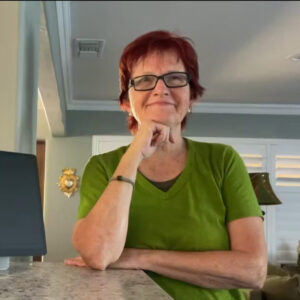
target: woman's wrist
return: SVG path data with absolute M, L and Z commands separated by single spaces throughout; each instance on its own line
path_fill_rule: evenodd
M 150 265 L 151 257 L 154 253 L 155 250 L 149 249 L 137 249 L 138 251 L 137 260 L 138 264 L 138 268 L 141 269 L 146 270 L 150 270 Z
M 131 144 L 124 155 L 125 156 L 126 156 L 128 160 L 133 161 L 136 165 L 137 169 L 138 167 L 144 158 L 142 152 L 135 148 L 134 144 Z
M 112 178 L 114 178 L 118 176 L 122 176 L 127 178 L 134 182 L 135 182 L 137 172 L 140 162 L 137 156 L 134 152 L 129 149 L 123 154 L 123 155 L 121 159 L 117 168 L 112 176 Z

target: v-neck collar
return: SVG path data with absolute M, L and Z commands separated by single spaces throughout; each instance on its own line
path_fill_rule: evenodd
M 186 164 L 183 170 L 173 185 L 165 192 L 158 188 L 154 185 L 138 170 L 137 173 L 136 182 L 136 186 L 137 188 L 141 187 L 146 190 L 154 196 L 162 198 L 166 198 L 170 197 L 175 194 L 180 190 L 181 190 L 183 186 L 187 181 L 192 168 L 191 167 L 193 160 L 193 149 L 192 144 L 190 140 L 184 137 L 182 138 L 186 141 L 187 149 L 187 159 Z

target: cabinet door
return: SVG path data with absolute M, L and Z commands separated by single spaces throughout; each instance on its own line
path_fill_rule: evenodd
M 130 144 L 133 138 L 132 136 L 93 136 L 92 145 L 92 155 L 94 155 L 103 153 L 111 151 L 119 147 Z

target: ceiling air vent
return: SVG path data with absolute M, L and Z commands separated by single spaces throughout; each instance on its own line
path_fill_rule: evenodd
M 98 39 L 75 39 L 75 45 L 76 55 L 81 58 L 82 57 L 101 58 L 103 52 L 105 41 L 106 40 Z

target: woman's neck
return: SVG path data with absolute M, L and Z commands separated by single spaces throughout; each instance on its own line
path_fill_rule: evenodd
M 187 147 L 186 142 L 180 135 L 180 138 L 175 139 L 175 144 L 167 143 L 162 146 L 152 155 L 146 159 L 142 161 L 138 169 L 144 176 L 151 180 L 156 181 L 166 181 L 172 179 L 180 174 L 184 168 L 186 164 L 187 158 Z
M 174 142 L 175 143 L 168 142 L 164 143 L 160 146 L 158 148 L 153 155 L 153 156 L 160 157 L 160 156 L 164 157 L 171 156 L 175 156 L 184 153 L 186 148 L 185 142 L 182 136 L 181 135 L 179 136 L 173 136 Z
M 179 127 L 179 130 L 175 130 L 171 131 L 174 142 L 174 143 L 169 142 L 164 143 L 157 148 L 153 155 L 143 161 L 147 164 L 150 163 L 155 163 L 155 162 L 163 164 L 175 159 L 177 160 L 181 160 L 185 158 L 186 156 L 187 150 L 187 146 L 185 141 L 181 135 L 181 131 Z

